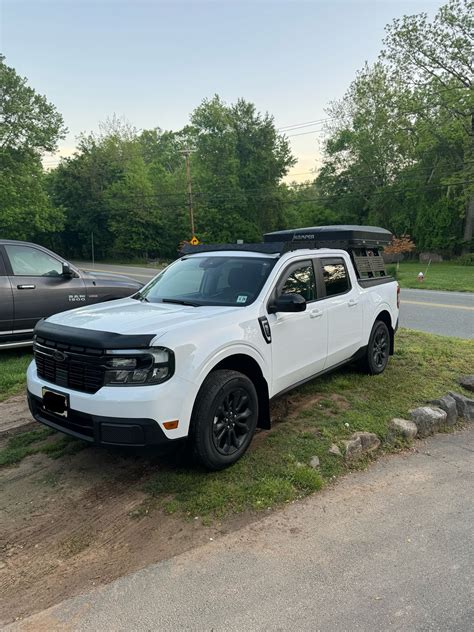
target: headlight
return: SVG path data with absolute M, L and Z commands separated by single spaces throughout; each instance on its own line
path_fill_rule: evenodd
M 174 355 L 171 350 L 164 348 L 155 348 L 143 352 L 131 350 L 129 351 L 106 351 L 107 358 L 105 362 L 105 370 L 104 385 L 112 386 L 129 385 L 150 385 L 162 383 L 171 377 L 174 371 Z

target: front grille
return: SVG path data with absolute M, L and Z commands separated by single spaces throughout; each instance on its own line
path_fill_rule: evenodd
M 105 365 L 103 351 L 99 349 L 78 346 L 46 339 L 36 335 L 34 342 L 34 354 L 38 375 L 48 382 L 74 390 L 90 393 L 95 393 L 104 385 Z

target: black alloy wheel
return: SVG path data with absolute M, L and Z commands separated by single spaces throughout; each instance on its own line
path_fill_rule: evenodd
M 204 382 L 197 396 L 192 415 L 190 438 L 193 442 L 193 451 L 198 461 L 208 469 L 217 470 L 227 467 L 237 461 L 245 452 L 250 444 L 257 425 L 258 415 L 258 397 L 254 384 L 245 374 L 232 370 L 215 370 L 210 373 Z
M 250 423 L 254 413 L 248 392 L 243 387 L 238 387 L 226 393 L 216 411 L 213 422 L 213 442 L 218 452 L 225 455 L 232 455 L 245 443 L 250 432 L 254 433 Z

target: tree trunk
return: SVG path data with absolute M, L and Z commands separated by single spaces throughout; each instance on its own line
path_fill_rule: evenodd
M 464 224 L 463 242 L 462 249 L 462 254 L 467 254 L 470 252 L 470 248 L 473 236 L 474 224 L 474 191 L 471 192 L 467 208 L 466 213 Z
M 468 145 L 468 150 L 465 163 L 467 167 L 464 172 L 467 180 L 471 181 L 467 185 L 469 193 L 468 199 L 464 223 L 462 254 L 466 254 L 470 253 L 473 236 L 474 226 L 474 184 L 472 181 L 474 177 L 474 112 L 471 115 L 471 133 L 467 139 Z

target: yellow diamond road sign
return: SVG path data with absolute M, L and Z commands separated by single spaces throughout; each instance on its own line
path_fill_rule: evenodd
M 200 242 L 199 239 L 195 236 L 194 235 L 190 241 L 190 244 L 194 246 L 199 245 Z

